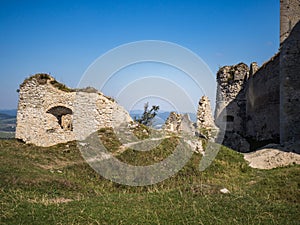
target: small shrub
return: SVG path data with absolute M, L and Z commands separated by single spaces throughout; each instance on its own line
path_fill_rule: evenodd
M 62 91 L 68 92 L 72 92 L 76 90 L 71 89 L 65 85 L 61 83 L 60 83 L 54 79 L 55 80 L 51 80 L 50 83 L 51 84 L 58 89 Z

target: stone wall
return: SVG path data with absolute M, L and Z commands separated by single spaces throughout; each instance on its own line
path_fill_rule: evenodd
M 300 0 L 280 0 L 280 43 L 284 43 L 283 42 L 290 34 L 293 28 L 298 22 L 300 19 Z
M 164 128 L 164 130 L 171 132 L 180 133 L 182 133 L 194 136 L 195 134 L 195 127 L 193 123 L 193 121 L 192 123 L 188 114 L 179 114 L 175 112 L 171 112 L 165 123 Z
M 198 127 L 206 129 L 212 129 L 215 127 L 214 120 L 211 109 L 210 101 L 207 96 L 202 96 L 200 100 L 198 105 L 197 116 L 197 127 Z
M 280 100 L 281 100 L 280 107 L 281 118 L 280 125 L 280 134 L 281 144 L 288 142 L 300 142 L 300 79 L 300 20 L 296 25 L 291 32 L 289 37 L 283 42 L 281 47 L 280 62 L 280 81 L 281 85 Z M 300 15 L 300 8 L 298 12 Z M 300 149 L 297 150 L 300 152 Z
M 192 122 L 188 114 L 179 114 L 175 112 L 171 112 L 164 125 L 164 130 L 172 132 L 180 133 L 184 133 L 193 136 L 199 136 L 209 138 L 214 138 L 217 132 L 217 128 L 215 125 L 211 110 L 210 101 L 207 96 L 202 96 L 199 101 L 197 113 L 197 118 L 196 123 Z
M 245 88 L 246 96 L 246 130 L 245 137 L 258 141 L 268 141 L 278 143 L 279 141 L 279 116 L 280 118 L 279 109 L 280 100 L 279 92 L 280 94 L 279 71 L 279 53 L 259 68 L 256 73 L 250 77 Z
M 179 132 L 179 128 L 182 116 L 182 115 L 175 112 L 170 112 L 170 113 L 166 121 L 165 122 L 164 127 L 163 125 L 164 130 L 172 132 Z
M 78 91 L 67 88 L 66 86 L 57 82 L 50 76 L 46 74 L 38 74 L 27 79 L 20 85 L 18 110 L 17 117 L 16 138 L 20 139 L 27 143 L 31 143 L 40 146 L 49 146 L 70 141 L 77 139 L 83 139 L 92 133 L 103 127 L 113 127 L 120 123 L 132 121 L 128 113 L 122 107 L 99 92 L 93 92 L 91 93 L 78 90 Z
M 213 141 L 215 137 L 216 137 L 218 130 L 215 124 L 211 108 L 210 101 L 207 96 L 202 96 L 200 100 L 199 101 L 197 113 L 197 121 L 196 123 L 198 132 L 200 132 L 203 136 L 204 134 L 207 138 L 211 138 Z
M 279 143 L 279 53 L 259 68 L 256 63 L 252 63 L 249 67 L 242 63 L 232 66 L 224 66 L 218 71 L 217 78 L 218 85 L 217 100 L 215 119 L 219 128 L 224 131 L 224 137 L 223 144 L 234 149 L 244 152 L 248 151 L 252 148 L 251 144 L 255 146 L 260 143 L 264 144 L 271 142 Z
M 245 128 L 246 114 L 246 110 L 245 88 L 249 75 L 249 68 L 245 63 L 241 63 L 231 66 L 225 66 L 219 69 L 217 76 L 217 89 L 215 115 L 215 121 L 218 126 L 225 129 L 230 132 L 230 131 L 234 131 L 240 134 L 244 134 Z
M 223 67 L 218 71 L 217 78 L 218 83 L 215 119 L 218 125 L 225 133 L 224 144 L 240 151 L 247 151 L 247 143 L 244 141 L 249 141 L 251 150 L 269 143 L 279 143 L 283 144 L 300 142 L 300 76 L 300 22 L 298 22 L 289 35 L 281 44 L 280 52 L 273 57 L 259 68 L 255 63 L 250 65 L 249 76 L 247 74 L 248 68 L 243 64 L 239 64 L 235 66 L 227 66 Z M 225 127 L 223 123 L 227 123 Z M 298 152 L 300 150 L 292 150 Z

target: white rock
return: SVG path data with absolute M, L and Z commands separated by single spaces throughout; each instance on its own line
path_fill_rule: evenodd
M 224 188 L 220 190 L 221 193 L 226 194 L 230 193 L 230 191 L 228 189 Z

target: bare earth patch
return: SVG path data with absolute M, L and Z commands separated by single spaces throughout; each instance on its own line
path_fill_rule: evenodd
M 54 204 L 58 204 L 67 203 L 72 201 L 74 200 L 66 198 L 60 197 L 59 198 L 51 199 L 44 198 L 38 199 L 29 199 L 28 201 L 32 203 L 40 203 L 47 206 L 47 205 Z
M 49 164 L 45 164 L 35 163 L 35 165 L 43 169 L 49 170 L 56 169 L 60 169 L 65 167 L 70 166 L 81 164 L 85 163 L 84 162 L 83 160 L 71 162 L 72 161 L 67 161 L 56 159 L 52 160 L 54 161 L 47 163 Z
M 244 159 L 250 163 L 249 166 L 253 168 L 264 169 L 269 169 L 286 166 L 293 164 L 300 164 L 300 155 L 296 153 L 290 152 L 285 152 L 281 150 L 273 148 L 264 148 L 253 152 L 244 154 Z

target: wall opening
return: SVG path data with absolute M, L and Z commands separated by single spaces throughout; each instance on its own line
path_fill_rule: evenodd
M 46 111 L 46 113 L 49 113 L 56 117 L 58 123 L 62 129 L 71 131 L 73 130 L 72 121 L 72 115 L 73 113 L 71 109 L 63 106 L 55 106 Z
M 228 115 L 223 117 L 223 122 L 234 122 L 234 116 Z

